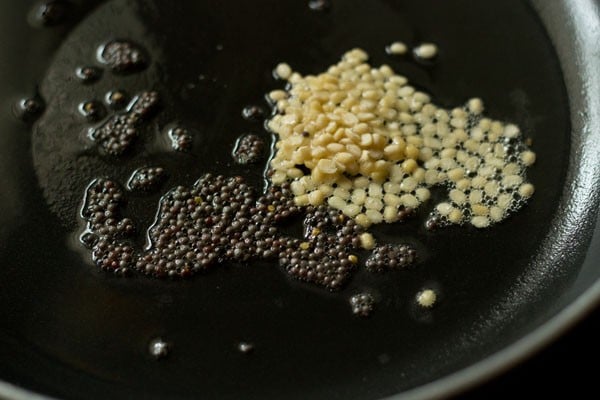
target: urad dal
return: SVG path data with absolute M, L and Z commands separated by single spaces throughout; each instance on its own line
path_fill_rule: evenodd
M 448 198 L 435 206 L 431 216 L 437 225 L 470 224 L 478 228 L 484 228 L 501 221 L 521 207 L 534 191 L 534 186 L 525 179 L 526 169 L 535 162 L 535 155 L 522 140 L 519 126 L 485 117 L 483 101 L 478 98 L 469 99 L 464 106 L 448 110 L 434 105 L 429 95 L 414 88 L 405 77 L 397 74 L 386 64 L 376 69 L 367 63 L 368 54 L 359 48 L 346 53 L 339 62 L 320 74 L 303 76 L 283 63 L 277 68 L 288 82 L 287 90 L 277 90 L 268 94 L 277 112 L 267 123 L 268 128 L 277 135 L 276 152 L 270 163 L 270 181 L 277 186 L 289 181 L 297 206 L 328 204 L 365 227 L 382 222 L 395 222 L 407 210 L 415 209 L 430 198 L 430 188 L 440 185 L 448 189 Z

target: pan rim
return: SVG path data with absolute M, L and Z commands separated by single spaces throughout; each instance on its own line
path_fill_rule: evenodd
M 543 0 L 530 0 L 553 43 L 559 59 L 570 102 L 570 116 L 572 127 L 572 137 L 582 142 L 572 145 L 570 157 L 569 175 L 576 175 L 575 171 L 581 164 L 573 161 L 578 160 L 582 163 L 591 154 L 586 154 L 582 143 L 587 142 L 599 143 L 600 114 L 594 111 L 596 103 L 600 102 L 600 77 L 597 70 L 600 65 L 600 55 L 594 52 L 594 44 L 600 40 L 600 10 L 597 0 L 582 0 L 576 4 L 568 2 L 547 2 Z M 584 291 L 557 313 L 522 337 L 504 348 L 461 370 L 421 386 L 389 397 L 389 399 L 402 400 L 443 398 L 455 395 L 482 384 L 529 358 L 558 338 L 600 305 L 600 280 L 597 279 Z M 593 223 L 590 228 L 591 238 L 582 266 L 595 261 L 589 256 L 589 249 L 600 249 L 600 213 L 598 209 L 598 194 L 590 199 L 589 208 L 580 213 L 587 215 Z M 585 190 L 599 188 L 600 172 L 597 167 L 591 175 L 593 180 Z M 562 197 L 574 194 L 569 192 L 572 188 L 566 187 Z
M 595 69 L 600 65 L 600 54 L 594 54 L 594 45 L 600 40 L 600 14 L 596 0 L 582 0 L 576 3 L 562 2 L 546 2 L 542 0 L 531 0 L 532 5 L 538 13 L 557 50 L 571 104 L 570 116 L 574 132 L 582 136 L 586 130 L 600 132 L 600 114 L 595 114 L 592 102 L 585 101 L 590 98 L 596 98 L 596 102 L 600 102 L 600 77 Z M 596 281 L 556 314 L 521 338 L 497 352 L 463 369 L 419 387 L 388 397 L 397 400 L 428 399 L 447 397 L 461 392 L 478 385 L 502 373 L 531 356 L 556 339 L 572 327 L 600 304 L 600 279 Z M 18 400 L 51 400 L 55 398 L 30 391 L 13 384 L 0 380 L 0 397 Z M 596 218 L 591 218 L 594 223 L 595 234 L 589 247 L 600 248 L 600 222 Z M 559 26 L 553 26 L 548 22 L 559 15 L 566 16 L 567 22 Z M 597 207 L 587 212 L 593 217 Z M 586 257 L 584 263 L 591 262 L 590 257 Z M 598 180 L 598 174 L 594 174 L 593 179 Z

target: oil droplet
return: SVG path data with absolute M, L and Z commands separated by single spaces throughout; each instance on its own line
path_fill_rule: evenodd
M 247 105 L 242 111 L 242 115 L 244 119 L 252 121 L 257 121 L 265 117 L 265 111 L 262 107 L 254 105 Z
M 170 353 L 172 346 L 170 343 L 168 343 L 160 338 L 156 338 L 150 342 L 149 347 L 149 351 L 150 355 L 156 359 L 161 359 L 167 357 Z
M 352 296 L 349 301 L 352 308 L 352 312 L 356 315 L 362 317 L 368 317 L 372 313 L 375 303 L 375 299 L 370 293 L 364 292 L 363 293 L 359 293 Z
M 99 239 L 98 235 L 95 234 L 90 232 L 86 232 L 80 236 L 80 241 L 86 248 L 91 249 L 92 249 Z
M 252 343 L 244 342 L 240 342 L 238 345 L 238 349 L 241 353 L 245 354 L 249 354 L 253 352 L 255 347 L 254 346 Z
M 329 0 L 310 0 L 308 3 L 309 8 L 314 11 L 327 11 L 331 6 L 331 1 Z
M 32 10 L 30 14 L 30 20 L 31 24 L 37 27 L 50 27 L 62 24 L 67 21 L 72 6 L 71 2 L 64 0 L 54 0 L 50 1 L 45 1 L 37 4 Z
M 86 84 L 90 84 L 98 81 L 102 76 L 102 71 L 100 68 L 89 66 L 79 67 L 76 70 L 76 74 L 77 78 L 81 80 L 82 83 Z
M 25 122 L 29 123 L 34 121 L 41 115 L 45 108 L 44 103 L 42 99 L 36 96 L 37 97 L 25 98 L 21 99 L 16 102 L 13 106 L 13 114 L 19 119 Z
M 128 101 L 128 97 L 124 91 L 120 90 L 109 91 L 105 96 L 105 101 L 110 108 L 114 110 L 119 110 L 124 108 Z
M 106 114 L 106 111 L 104 107 L 101 102 L 94 100 L 86 101 L 80 104 L 78 108 L 80 114 L 84 116 L 89 122 L 96 122 L 103 118 Z

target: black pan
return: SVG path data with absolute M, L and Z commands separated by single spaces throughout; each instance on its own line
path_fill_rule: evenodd
M 600 295 L 598 215 L 600 131 L 599 60 L 596 50 L 600 21 L 595 2 L 493 1 L 334 0 L 328 12 L 311 11 L 304 0 L 218 1 L 181 2 L 120 0 L 101 2 L 67 1 L 41 24 L 26 1 L 0 6 L 1 155 L 0 274 L 0 379 L 0 395 L 25 399 L 32 393 L 61 398 L 382 398 L 427 398 L 450 395 L 509 367 L 551 340 L 593 307 Z M 538 190 L 529 205 L 501 225 L 485 231 L 453 227 L 429 233 L 423 226 L 426 209 L 410 222 L 374 230 L 381 241 L 411 241 L 424 255 L 416 268 L 382 275 L 359 272 L 342 292 L 331 293 L 289 279 L 280 269 L 271 264 L 227 265 L 186 281 L 154 280 L 139 276 L 124 278 L 97 270 L 76 240 L 81 229 L 78 213 L 86 186 L 94 177 L 109 176 L 123 183 L 132 170 L 147 163 L 159 163 L 169 171 L 168 187 L 191 184 L 205 172 L 240 174 L 257 186 L 262 184 L 262 170 L 232 166 L 229 153 L 236 137 L 245 132 L 265 133 L 260 123 L 243 120 L 239 113 L 246 104 L 264 104 L 261 95 L 278 86 L 269 73 L 283 59 L 305 74 L 321 71 L 352 47 L 365 47 L 375 64 L 388 63 L 444 106 L 455 106 L 476 95 L 485 99 L 489 116 L 518 123 L 530 136 L 539 159 L 528 175 Z M 116 162 L 84 152 L 73 158 L 81 134 L 89 124 L 76 111 L 82 100 L 99 99 L 112 88 L 132 94 L 145 89 L 157 89 L 163 96 L 163 109 L 147 129 L 158 133 L 174 122 L 186 125 L 194 135 L 195 146 L 189 155 L 164 152 L 143 139 L 134 155 Z M 133 39 L 147 50 L 152 62 L 147 71 L 124 78 L 105 71 L 99 82 L 84 86 L 73 76 L 76 67 L 96 64 L 96 47 L 111 38 Z M 434 64 L 419 64 L 408 58 L 392 59 L 384 53 L 385 45 L 399 38 L 410 44 L 433 40 L 442 50 Z M 47 107 L 35 125 L 22 124 L 10 114 L 17 99 L 38 94 Z M 380 300 L 371 318 L 359 319 L 351 314 L 347 297 L 367 288 Z M 132 196 L 126 212 L 142 225 L 152 221 L 158 195 Z M 414 294 L 427 285 L 439 289 L 440 303 L 428 313 L 415 307 Z M 156 361 L 148 352 L 149 342 L 160 337 L 172 345 L 169 356 Z M 254 345 L 250 354 L 239 351 L 241 341 Z

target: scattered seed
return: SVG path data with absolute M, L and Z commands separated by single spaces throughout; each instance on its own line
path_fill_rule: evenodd
M 99 101 L 94 100 L 84 102 L 79 105 L 78 109 L 81 115 L 85 117 L 87 121 L 91 122 L 95 122 L 100 120 L 106 115 L 106 111 L 103 105 Z
M 156 359 L 161 359 L 167 357 L 169 354 L 172 346 L 160 338 L 158 338 L 151 341 L 149 345 L 149 351 L 150 355 Z
M 13 115 L 24 122 L 29 123 L 34 122 L 41 115 L 45 108 L 44 102 L 38 97 L 34 97 L 30 98 L 26 98 L 18 100 L 13 106 Z
M 292 72 L 292 70 L 290 66 L 286 63 L 281 63 L 276 66 L 276 67 L 273 72 L 274 77 L 278 79 L 281 79 L 286 80 L 291 76 Z
M 428 60 L 433 58 L 437 55 L 438 51 L 438 49 L 436 45 L 432 43 L 423 43 L 416 47 L 413 51 L 414 53 L 417 58 L 424 59 Z
M 402 42 L 397 41 L 393 43 L 386 47 L 386 52 L 391 55 L 405 55 L 408 49 L 406 45 Z
M 253 121 L 257 121 L 262 119 L 265 115 L 265 111 L 262 107 L 254 105 L 250 105 L 245 107 L 242 111 L 242 115 L 244 119 Z
M 238 345 L 238 349 L 241 353 L 245 354 L 249 354 L 253 352 L 254 350 L 254 345 L 251 343 L 244 342 L 240 342 Z
M 310 0 L 308 3 L 309 8 L 314 11 L 327 11 L 331 6 L 331 0 Z
M 416 299 L 417 303 L 422 307 L 426 308 L 430 308 L 434 306 L 437 300 L 437 296 L 436 292 L 431 289 L 426 289 L 421 291 L 417 294 Z

